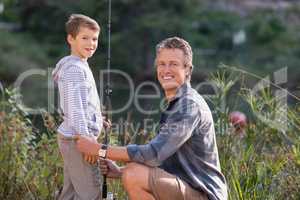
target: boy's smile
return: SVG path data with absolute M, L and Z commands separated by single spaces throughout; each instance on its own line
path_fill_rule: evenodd
M 92 56 L 96 50 L 98 45 L 98 41 L 99 31 L 97 31 L 90 29 L 86 27 L 80 27 L 79 31 L 75 38 L 70 35 L 69 34 L 67 38 L 69 43 L 71 47 L 71 54 L 79 57 L 84 60 L 86 60 Z

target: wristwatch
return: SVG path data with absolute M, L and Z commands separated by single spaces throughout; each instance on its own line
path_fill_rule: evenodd
M 101 147 L 98 152 L 98 156 L 102 158 L 106 158 L 106 155 L 108 146 L 104 144 L 102 144 Z

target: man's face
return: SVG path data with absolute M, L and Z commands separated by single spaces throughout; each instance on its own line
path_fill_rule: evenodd
M 173 92 L 175 91 L 186 81 L 187 69 L 184 64 L 184 54 L 182 50 L 178 49 L 161 49 L 158 54 L 156 58 L 156 64 L 157 76 L 160 83 L 165 92 Z
M 80 57 L 81 58 L 86 60 L 92 56 L 96 50 L 98 45 L 98 41 L 99 31 L 93 30 L 89 28 L 85 27 L 80 27 L 80 28 L 79 32 L 75 38 L 70 35 L 68 35 L 68 41 L 71 47 L 72 54 L 73 54 Z

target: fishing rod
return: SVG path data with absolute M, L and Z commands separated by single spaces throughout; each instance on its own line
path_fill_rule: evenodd
M 105 112 L 106 120 L 112 119 L 111 118 L 111 113 L 112 107 L 110 97 L 112 95 L 112 91 L 111 87 L 110 82 L 111 54 L 111 0 L 108 0 L 108 21 L 107 25 L 108 31 L 108 41 L 107 60 L 107 83 L 104 89 L 105 96 L 105 100 L 106 114 Z M 105 174 L 103 178 L 104 178 L 102 188 L 102 198 L 105 199 L 107 198 L 107 178 Z M 106 127 L 105 129 L 104 144 L 107 145 L 109 144 L 109 127 Z

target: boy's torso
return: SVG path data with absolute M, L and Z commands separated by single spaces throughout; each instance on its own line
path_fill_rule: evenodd
M 64 94 L 68 93 L 68 91 L 64 91 L 63 81 L 68 81 L 79 85 L 78 89 L 82 86 L 86 87 L 87 91 L 86 96 L 86 102 L 82 102 L 87 105 L 83 107 L 86 115 L 86 121 L 89 132 L 94 136 L 98 136 L 100 131 L 101 131 L 102 119 L 101 113 L 99 96 L 97 90 L 95 81 L 92 73 L 87 62 L 80 60 L 78 57 L 70 55 L 72 56 L 67 56 L 61 59 L 58 63 L 54 72 L 54 79 L 57 82 L 59 90 L 60 108 L 62 112 L 64 120 L 58 129 L 58 132 L 65 136 L 71 136 L 76 134 L 73 129 L 69 125 L 68 121 L 71 117 L 67 110 L 68 102 L 64 102 Z M 84 80 L 76 80 L 76 77 L 70 77 L 69 76 L 67 80 L 65 74 L 70 67 L 74 68 L 78 70 L 84 74 Z

